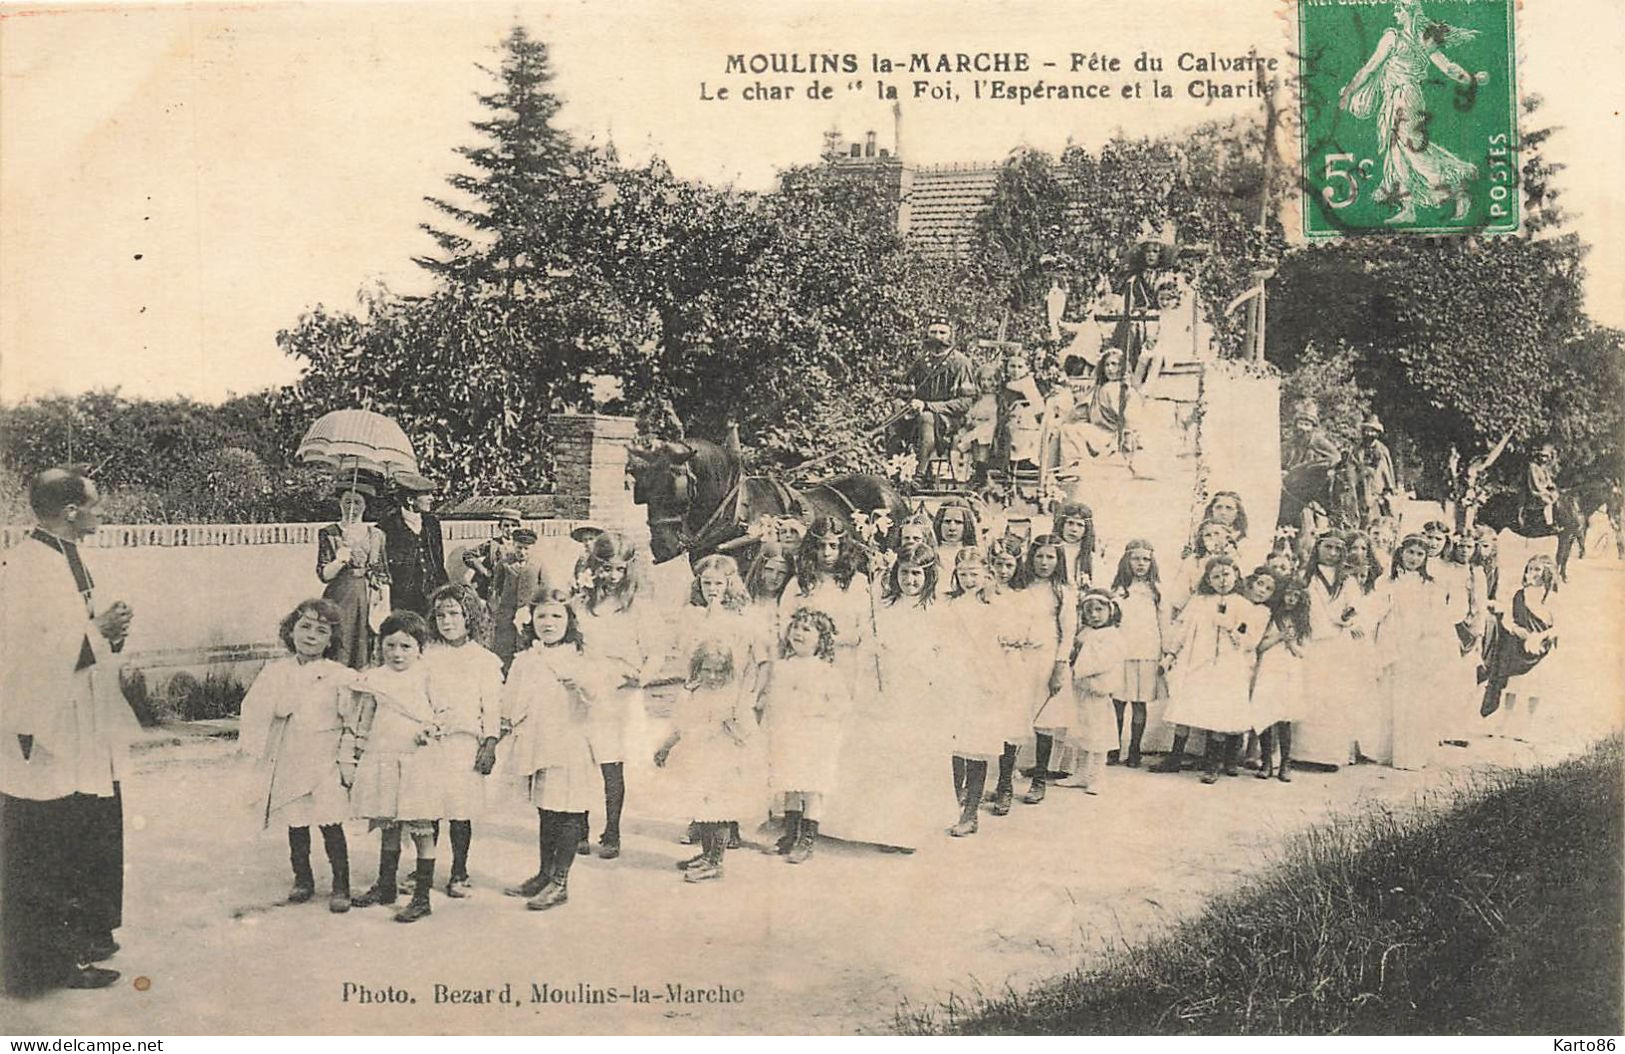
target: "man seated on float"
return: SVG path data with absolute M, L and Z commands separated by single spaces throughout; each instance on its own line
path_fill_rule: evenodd
M 1044 402 L 1038 448 L 1041 472 L 1041 496 L 1045 499 L 1054 497 L 1058 489 L 1056 476 L 1061 464 L 1060 432 L 1062 427 L 1071 417 L 1074 409 L 1087 403 L 1094 386 L 1094 368 L 1099 356 L 1090 359 L 1072 345 L 1061 350 L 1062 383 L 1051 390 Z
M 928 322 L 922 353 L 907 371 L 899 393 L 908 400 L 909 416 L 902 427 L 912 433 L 917 459 L 915 474 L 916 482 L 928 482 L 931 462 L 939 452 L 951 448 L 952 439 L 977 395 L 976 381 L 970 359 L 953 347 L 953 328 L 946 318 L 939 316 Z
M 1125 356 L 1121 348 L 1107 347 L 1096 366 L 1093 386 L 1085 399 L 1077 403 L 1057 428 L 1057 479 L 1067 495 L 1090 491 L 1087 481 L 1102 474 L 1119 475 L 1125 470 L 1132 474 L 1134 459 L 1140 448 L 1140 438 L 1136 430 L 1142 412 L 1143 396 L 1132 378 L 1125 378 Z

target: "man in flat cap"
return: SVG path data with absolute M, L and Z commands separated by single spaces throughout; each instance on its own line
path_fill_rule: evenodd
M 476 546 L 471 546 L 464 551 L 462 558 L 463 564 L 471 572 L 470 583 L 482 600 L 489 604 L 493 599 L 494 580 L 498 569 L 506 560 L 514 545 L 513 541 L 515 532 L 521 528 L 521 511 L 515 507 L 502 507 L 497 510 L 498 534 Z
M 1384 427 L 1376 414 L 1370 414 L 1361 422 L 1361 442 L 1354 455 L 1358 466 L 1358 490 L 1362 525 L 1368 525 L 1382 517 L 1395 515 L 1394 501 L 1398 494 L 1397 479 L 1391 453 L 1382 439 Z

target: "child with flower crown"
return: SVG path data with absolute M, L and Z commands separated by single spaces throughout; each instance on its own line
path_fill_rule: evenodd
M 1240 577 L 1234 558 L 1223 554 L 1209 558 L 1200 584 L 1174 626 L 1167 662 L 1178 664 L 1171 674 L 1168 721 L 1207 732 L 1207 760 L 1203 783 L 1216 783 L 1222 767 L 1224 775 L 1237 775 L 1241 737 L 1254 726 L 1249 697 L 1253 655 L 1263 631 L 1264 613 L 1237 590 Z

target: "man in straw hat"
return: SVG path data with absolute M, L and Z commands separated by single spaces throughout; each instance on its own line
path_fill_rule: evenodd
M 1394 500 L 1398 493 L 1397 480 L 1390 451 L 1382 440 L 1384 428 L 1379 418 L 1373 412 L 1364 419 L 1360 427 L 1361 441 L 1354 455 L 1359 471 L 1359 496 L 1362 524 L 1369 524 L 1383 516 L 1394 515 Z
M 1288 472 L 1307 466 L 1330 469 L 1340 461 L 1341 453 L 1335 441 L 1322 428 L 1317 402 L 1310 400 L 1305 400 L 1295 408 L 1293 435 L 1284 461 L 1283 470 Z
M 498 531 L 497 535 L 477 545 L 465 549 L 461 560 L 470 573 L 468 580 L 480 598 L 488 603 L 492 601 L 493 581 L 499 567 L 505 562 L 514 545 L 514 535 L 521 527 L 521 511 L 515 507 L 501 507 L 496 512 Z

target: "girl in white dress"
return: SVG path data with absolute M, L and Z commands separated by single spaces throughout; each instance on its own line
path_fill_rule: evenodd
M 1308 631 L 1307 596 L 1303 586 L 1292 578 L 1278 578 L 1277 587 L 1270 605 L 1269 621 L 1259 645 L 1251 696 L 1255 730 L 1259 732 L 1260 762 L 1257 778 L 1266 779 L 1273 775 L 1281 782 L 1291 782 L 1291 762 L 1293 750 L 1293 723 L 1301 718 L 1305 690 L 1302 642 Z M 1279 762 L 1275 758 L 1275 747 L 1279 744 Z
M 567 902 L 569 873 L 580 843 L 586 838 L 587 813 L 599 799 L 600 771 L 592 747 L 592 709 L 614 692 L 619 673 L 596 663 L 586 649 L 568 592 L 548 589 L 536 595 L 529 604 L 530 626 L 536 644 L 518 654 L 510 669 L 502 700 L 502 726 L 507 747 L 501 766 L 538 814 L 539 869 L 532 877 L 505 892 L 526 898 L 529 910 L 549 910 Z
M 1384 668 L 1385 716 L 1389 723 L 1387 760 L 1397 769 L 1421 769 L 1432 760 L 1450 712 L 1451 677 L 1458 651 L 1446 586 L 1431 574 L 1433 545 L 1425 534 L 1407 535 L 1392 556 L 1387 609 L 1377 632 L 1378 651 Z
M 1217 522 L 1231 528 L 1233 545 L 1239 553 L 1248 538 L 1248 520 L 1243 500 L 1236 491 L 1218 491 L 1213 494 L 1204 509 L 1200 523 Z M 1195 537 L 1187 548 L 1186 555 L 1194 553 Z
M 1352 587 L 1348 589 L 1347 602 L 1355 613 L 1347 626 L 1348 667 L 1344 673 L 1355 742 L 1351 757 L 1357 761 L 1362 758 L 1386 764 L 1391 760 L 1392 728 L 1383 676 L 1384 662 L 1378 648 L 1376 631 L 1386 616 L 1390 597 L 1384 566 L 1368 533 L 1350 529 L 1345 534 L 1345 554 L 1341 574 Z
M 739 818 L 756 815 L 765 801 L 764 775 L 751 748 L 758 729 L 749 691 L 738 673 L 747 656 L 737 640 L 710 639 L 695 643 L 689 653 L 689 676 L 677 704 L 674 727 L 654 756 L 655 766 L 666 770 L 664 800 L 670 804 L 672 815 L 690 824 L 697 832 L 701 854 L 677 864 L 687 882 L 699 882 L 723 877 L 724 854 L 732 831 L 737 833 Z
M 695 563 L 689 599 L 676 628 L 677 640 L 675 656 L 680 665 L 684 684 L 691 687 L 695 683 L 692 665 L 696 647 L 702 643 L 719 643 L 728 649 L 730 674 L 753 699 L 757 682 L 754 641 L 755 622 L 746 615 L 750 597 L 735 558 L 724 554 L 710 554 Z M 740 842 L 737 817 L 729 825 L 726 848 L 739 848 Z M 692 844 L 699 831 L 691 831 L 686 844 Z
M 1125 642 L 1120 629 L 1121 610 L 1116 600 L 1104 590 L 1091 590 L 1084 593 L 1079 602 L 1082 626 L 1077 632 L 1076 647 L 1071 663 L 1073 715 L 1069 723 L 1069 740 L 1075 744 L 1079 759 L 1074 784 L 1089 794 L 1097 794 L 1108 752 L 1116 749 L 1118 738 L 1114 717 L 1114 693 L 1118 691 L 1126 654 Z
M 1176 622 L 1168 660 L 1171 670 L 1169 720 L 1208 732 L 1206 767 L 1202 780 L 1209 784 L 1216 782 L 1222 769 L 1227 774 L 1236 775 L 1241 736 L 1254 725 L 1249 700 L 1253 658 L 1267 615 L 1238 592 L 1239 571 L 1232 557 L 1222 555 L 1210 558 L 1200 585 Z
M 1125 712 L 1130 715 L 1130 737 L 1125 765 L 1140 768 L 1142 742 L 1148 720 L 1148 708 L 1152 703 L 1165 702 L 1167 695 L 1161 661 L 1168 629 L 1157 561 L 1151 541 L 1136 538 L 1126 545 L 1112 583 L 1112 594 L 1121 610 L 1120 631 L 1124 653 L 1122 684 L 1112 692 L 1118 743 L 1121 739 Z M 1118 746 L 1108 751 L 1107 765 L 1118 762 Z
M 1362 660 L 1369 667 L 1373 658 L 1365 653 L 1374 586 L 1373 569 L 1366 563 L 1347 560 L 1347 536 L 1333 531 L 1316 539 L 1309 553 L 1309 565 L 1304 580 L 1308 629 L 1300 644 L 1304 665 L 1305 697 L 1301 721 L 1294 726 L 1294 758 L 1334 767 L 1352 763 L 1359 708 L 1370 704 L 1367 674 L 1355 668 Z
M 1073 500 L 1058 506 L 1054 514 L 1051 534 L 1060 539 L 1062 558 L 1066 568 L 1068 581 L 1078 592 L 1092 584 L 1095 551 L 1097 540 L 1092 511 L 1088 505 Z
M 336 913 L 350 910 L 348 854 L 342 822 L 350 816 L 348 781 L 354 768 L 341 771 L 339 750 L 351 704 L 352 669 L 336 660 L 345 654 L 341 612 L 326 598 L 303 601 L 281 621 L 279 635 L 290 656 L 267 663 L 243 698 L 238 749 L 256 763 L 255 819 L 267 830 L 275 824 L 286 825 L 294 883 L 287 901 L 294 904 L 311 900 L 315 891 L 310 862 L 310 825 L 318 824 L 333 877 L 328 909 Z
M 900 549 L 888 573 L 883 596 L 875 612 L 882 691 L 857 699 L 841 747 L 838 785 L 828 804 L 823 830 L 842 838 L 879 845 L 883 851 L 912 852 L 934 831 L 940 831 L 937 813 L 946 797 L 947 784 L 938 766 L 952 746 L 943 718 L 943 702 L 958 686 L 943 675 L 943 655 L 953 649 L 943 604 L 937 599 L 938 555 L 929 545 L 911 544 Z
M 472 891 L 466 866 L 473 833 L 472 819 L 485 808 L 485 777 L 491 770 L 498 735 L 503 677 L 501 660 L 481 642 L 490 639 L 489 618 L 472 587 L 450 583 L 437 589 L 429 599 L 431 641 L 425 651 L 424 664 L 428 671 L 430 696 L 443 712 L 443 736 L 428 748 L 438 755 L 445 797 L 441 812 L 448 820 L 452 859 L 446 894 L 454 898 L 466 898 Z
M 822 803 L 837 779 L 841 733 L 853 706 L 849 682 L 836 667 L 837 623 L 828 613 L 811 607 L 799 607 L 786 620 L 779 661 L 775 664 L 772 685 L 764 716 L 769 752 L 770 788 L 784 799 L 786 822 L 794 834 L 786 859 L 796 865 L 810 859 L 818 833 Z
M 1209 520 L 1198 526 L 1193 544 L 1165 598 L 1168 626 L 1177 620 L 1186 605 L 1202 586 L 1208 563 L 1215 556 L 1235 557 L 1235 533 L 1231 527 L 1219 521 Z M 1172 744 L 1166 757 L 1151 770 L 1160 773 L 1178 773 L 1183 767 L 1190 728 L 1180 725 L 1171 715 L 1175 707 L 1171 705 L 1164 710 L 1163 720 L 1173 726 Z
M 421 658 L 429 635 L 425 619 L 413 612 L 396 611 L 380 625 L 380 649 L 385 663 L 360 674 L 353 687 L 358 696 L 353 755 L 358 763 L 351 794 L 354 812 L 380 831 L 380 876 L 371 888 L 351 901 L 357 907 L 392 904 L 397 898 L 396 877 L 403 830 L 414 842 L 417 862 L 412 900 L 395 914 L 396 921 L 410 923 L 429 915 L 435 865 L 434 829 L 444 803 L 443 768 L 432 745 L 444 735 L 446 713 L 430 698 L 428 671 Z
M 1004 685 L 997 683 L 1002 669 L 1002 651 L 998 642 L 997 611 L 990 602 L 987 561 L 978 549 L 963 549 L 957 554 L 952 591 L 947 606 L 948 630 L 942 638 L 948 642 L 940 669 L 953 687 L 947 696 L 953 745 L 953 771 L 956 794 L 961 806 L 961 818 L 948 832 L 956 838 L 977 833 L 978 816 L 990 760 L 1002 751 L 1004 727 L 995 700 Z
M 1025 549 L 1017 537 L 996 538 L 988 547 L 989 589 L 1004 673 L 999 691 L 992 699 L 998 710 L 1002 738 L 992 810 L 995 817 L 1009 814 L 1013 798 L 1013 779 L 1019 745 L 1031 735 L 1033 715 L 1037 706 L 1031 700 L 1047 688 L 1055 656 L 1056 636 L 1048 591 L 1027 592 L 1018 577 Z
M 979 535 L 976 514 L 969 504 L 959 499 L 949 499 L 938 508 L 933 520 L 933 526 L 937 549 L 944 568 L 954 568 L 958 552 L 962 548 L 979 548 Z
M 1077 593 L 1069 580 L 1059 537 L 1054 535 L 1040 535 L 1029 545 L 1022 573 L 1028 599 L 1034 611 L 1034 623 L 1055 637 L 1056 645 L 1044 684 L 1035 686 L 1033 715 L 1030 721 L 1036 742 L 1032 781 L 1023 800 L 1029 805 L 1043 802 L 1047 782 L 1066 769 L 1052 770 L 1057 742 L 1064 742 L 1072 712 L 1063 696 L 1068 678 L 1067 666 L 1072 654 L 1077 628 Z
M 643 689 L 654 682 L 667 658 L 669 640 L 658 612 L 642 593 L 645 574 L 641 551 L 628 536 L 609 530 L 592 540 L 588 565 L 594 580 L 581 623 L 582 637 L 595 665 L 618 674 L 618 687 L 594 706 L 591 714 L 593 755 L 600 767 L 604 789 L 605 820 L 597 854 L 603 859 L 617 859 L 620 854 L 620 823 L 626 795 L 625 762 L 632 744 L 652 752 Z M 585 854 L 590 850 L 584 838 L 577 852 Z

